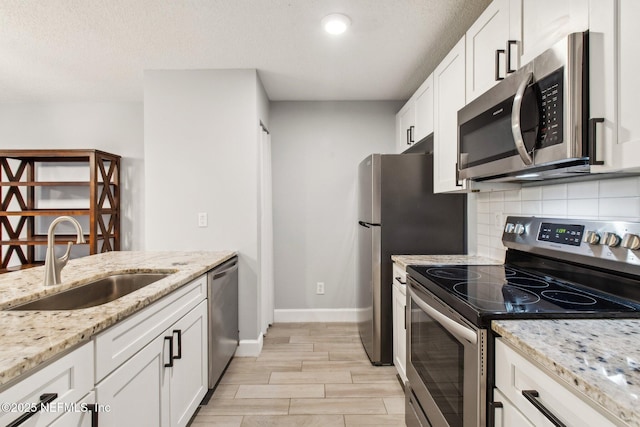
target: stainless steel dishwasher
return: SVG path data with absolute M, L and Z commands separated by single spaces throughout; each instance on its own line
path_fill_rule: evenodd
M 213 389 L 233 356 L 239 343 L 238 310 L 238 258 L 234 257 L 208 273 L 208 328 L 209 332 L 208 351 L 209 375 L 208 388 Z

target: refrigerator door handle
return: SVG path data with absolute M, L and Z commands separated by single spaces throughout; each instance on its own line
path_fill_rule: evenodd
M 373 223 L 361 221 L 358 221 L 359 225 L 360 225 L 366 228 L 370 228 L 370 227 L 374 226 L 378 227 L 382 225 L 379 223 Z

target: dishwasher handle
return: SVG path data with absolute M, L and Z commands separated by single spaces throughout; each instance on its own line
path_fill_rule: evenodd
M 214 271 L 212 274 L 211 280 L 215 280 L 222 277 L 226 275 L 234 272 L 238 270 L 238 267 L 237 262 L 234 262 L 232 266 L 228 268 L 218 272 Z

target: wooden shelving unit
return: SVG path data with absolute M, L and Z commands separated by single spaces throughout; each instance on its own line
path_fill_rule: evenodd
M 46 232 L 38 232 L 36 219 L 49 220 L 62 215 L 78 217 L 88 217 L 89 228 L 84 230 L 86 243 L 91 254 L 120 250 L 120 156 L 96 150 L 17 150 L 0 150 L 0 273 L 41 265 L 44 261 L 36 258 L 36 246 L 47 246 Z M 71 187 L 88 188 L 88 206 L 58 209 L 54 207 L 39 208 L 38 189 L 58 190 L 62 196 Z M 56 163 L 87 166 L 88 180 L 60 181 L 38 180 L 38 169 L 45 165 L 54 167 Z M 56 244 L 65 244 L 70 241 L 75 242 L 75 236 L 59 234 L 56 238 Z M 9 267 L 10 262 L 15 264 L 16 260 L 20 263 Z

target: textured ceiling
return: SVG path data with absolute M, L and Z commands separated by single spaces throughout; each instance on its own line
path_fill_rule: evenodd
M 491 0 L 0 0 L 0 103 L 58 101 L 141 101 L 143 96 L 143 71 L 148 69 L 256 68 L 271 100 L 407 100 Z M 332 11 L 346 14 L 353 20 L 350 30 L 339 38 L 322 32 L 319 21 Z

